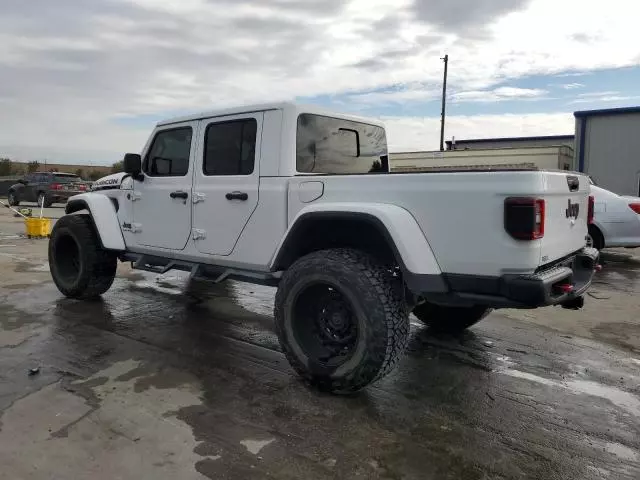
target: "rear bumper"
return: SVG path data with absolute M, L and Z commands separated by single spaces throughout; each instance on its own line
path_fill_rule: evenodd
M 584 295 L 590 286 L 596 269 L 599 253 L 596 249 L 586 248 L 576 254 L 561 261 L 550 267 L 532 275 L 504 277 L 505 292 L 508 299 L 523 305 L 533 307 L 562 304 Z M 570 286 L 572 290 L 567 292 L 560 286 Z
M 499 277 L 487 277 L 451 274 L 442 275 L 443 289 L 422 288 L 428 284 L 414 277 L 408 283 L 409 289 L 433 303 L 456 305 L 484 305 L 494 308 L 534 308 L 553 305 L 571 305 L 573 301 L 582 297 L 590 286 L 598 263 L 599 252 L 592 248 L 586 248 L 543 268 L 531 275 L 506 275 Z M 428 285 L 434 285 L 434 278 L 429 278 Z M 415 287 L 422 292 L 418 294 Z

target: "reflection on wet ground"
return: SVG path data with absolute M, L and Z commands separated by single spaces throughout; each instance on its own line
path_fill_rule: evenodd
M 604 268 L 595 281 L 595 285 L 600 285 L 615 290 L 631 293 L 636 293 L 640 292 L 640 258 L 635 256 L 631 253 L 622 253 L 619 251 L 605 251 L 601 255 L 601 262 Z
M 640 478 L 640 360 L 626 351 L 494 315 L 459 338 L 435 335 L 413 319 L 409 352 L 396 372 L 357 396 L 341 398 L 320 394 L 305 387 L 294 375 L 278 348 L 271 316 L 274 289 L 231 282 L 211 288 L 195 285 L 193 296 L 178 295 L 185 286 L 184 276 L 171 274 L 158 279 L 145 275 L 119 280 L 102 301 L 83 303 L 62 298 L 51 284 L 15 291 L 0 291 L 0 324 L 3 342 L 0 360 L 0 446 L 1 478 L 49 478 L 15 459 L 33 458 L 32 464 L 67 478 L 80 478 L 99 471 L 104 477 L 179 478 L 418 478 L 422 479 L 547 478 L 561 479 Z M 623 284 L 637 290 L 639 265 L 618 267 L 618 256 L 607 257 L 606 273 L 598 281 Z M 37 364 L 42 372 L 32 378 L 24 373 Z

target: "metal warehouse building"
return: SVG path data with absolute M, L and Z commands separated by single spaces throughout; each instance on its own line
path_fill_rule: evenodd
M 445 142 L 447 150 L 481 150 L 511 148 L 544 147 L 552 147 L 567 146 L 573 148 L 574 144 L 574 135 L 558 135 L 554 136 L 541 136 L 519 137 L 497 138 L 473 139 L 453 140 Z
M 575 154 L 576 162 L 575 169 L 589 174 L 598 185 L 621 195 L 640 196 L 640 107 L 584 111 L 575 112 L 576 126 L 576 150 Z

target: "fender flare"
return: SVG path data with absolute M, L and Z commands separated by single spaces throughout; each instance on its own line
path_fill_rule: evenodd
M 333 203 L 327 203 L 307 206 L 295 216 L 276 251 L 270 266 L 273 271 L 288 250 L 288 242 L 295 241 L 296 230 L 305 222 L 315 218 L 345 218 L 369 222 L 384 236 L 393 250 L 397 260 L 405 275 L 413 276 L 418 275 L 441 276 L 442 273 L 434 254 L 424 234 L 414 217 L 405 209 L 398 206 L 386 204 Z
M 124 251 L 126 248 L 115 207 L 111 199 L 103 194 L 93 192 L 80 194 L 69 198 L 66 205 L 65 210 L 65 214 L 72 214 L 84 210 L 88 210 L 103 248 L 107 250 L 111 250 Z

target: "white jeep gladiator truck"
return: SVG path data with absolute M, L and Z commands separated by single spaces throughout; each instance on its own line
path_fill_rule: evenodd
M 123 172 L 96 181 L 91 192 L 71 197 L 49 240 L 50 271 L 59 290 L 68 297 L 85 300 L 105 293 L 113 283 L 118 261 L 132 262 L 133 268 L 162 273 L 175 268 L 215 282 L 231 279 L 277 286 L 274 311 L 275 328 L 285 355 L 297 372 L 315 386 L 337 393 L 355 392 L 390 372 L 407 346 L 410 313 L 433 328 L 459 332 L 477 322 L 494 308 L 532 308 L 555 305 L 578 309 L 583 306 L 583 296 L 597 268 L 598 252 L 585 246 L 592 212 L 589 178 L 576 173 L 553 171 L 447 171 L 428 173 L 396 173 L 390 171 L 385 130 L 381 123 L 290 103 L 243 107 L 176 118 L 158 123 L 141 154 L 126 154 Z

